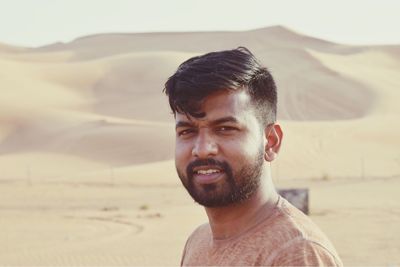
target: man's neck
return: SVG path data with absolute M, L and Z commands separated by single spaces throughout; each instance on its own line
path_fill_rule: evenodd
M 264 213 L 259 212 L 262 210 L 272 210 L 275 206 L 278 200 L 278 196 L 272 182 L 265 183 L 265 182 L 260 185 L 258 190 L 246 201 L 232 204 L 228 206 L 222 207 L 205 208 L 209 221 L 214 239 L 226 239 L 241 234 L 259 222 L 264 217 Z M 270 181 L 270 178 L 265 180 Z

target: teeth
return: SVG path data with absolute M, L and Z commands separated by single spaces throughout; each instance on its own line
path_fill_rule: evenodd
M 221 171 L 214 169 L 210 169 L 206 170 L 198 170 L 197 173 L 200 174 L 207 174 L 218 173 Z

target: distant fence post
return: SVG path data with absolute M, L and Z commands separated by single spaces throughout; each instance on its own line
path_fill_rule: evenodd
M 284 198 L 290 202 L 293 205 L 307 215 L 309 214 L 309 192 L 308 188 L 298 188 L 294 189 L 278 189 L 278 193 Z
M 361 157 L 361 178 L 364 179 L 365 179 L 365 166 L 364 157 Z
M 112 186 L 116 185 L 114 183 L 114 170 L 112 166 L 110 166 L 110 174 L 111 186 Z
M 29 165 L 26 165 L 26 172 L 27 178 L 27 182 L 29 186 L 32 186 L 31 176 L 31 172 L 30 167 Z

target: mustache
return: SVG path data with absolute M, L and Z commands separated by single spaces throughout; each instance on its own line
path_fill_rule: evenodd
M 231 173 L 231 169 L 230 167 L 226 162 L 222 162 L 214 159 L 213 158 L 209 158 L 207 159 L 199 159 L 192 162 L 188 164 L 186 171 L 189 176 L 193 176 L 192 175 L 194 171 L 192 170 L 196 167 L 207 166 L 216 166 L 220 167 L 223 171 Z

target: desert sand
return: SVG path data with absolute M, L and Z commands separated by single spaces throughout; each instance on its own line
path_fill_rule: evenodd
M 272 164 L 274 180 L 279 188 L 306 187 L 310 189 L 310 216 L 330 237 L 346 265 L 374 265 L 387 266 L 400 265 L 400 144 L 400 104 L 400 46 L 352 46 L 333 43 L 296 33 L 286 28 L 278 26 L 250 31 L 235 32 L 117 34 L 106 34 L 81 37 L 69 43 L 58 43 L 36 48 L 23 48 L 0 43 L 0 229 L 0 265 L 114 266 L 141 265 L 178 265 L 186 238 L 196 226 L 207 220 L 204 210 L 194 203 L 182 187 L 175 173 L 173 158 L 174 140 L 174 123 L 166 98 L 162 93 L 164 83 L 182 61 L 192 56 L 211 51 L 246 46 L 255 53 L 274 75 L 279 91 L 279 120 L 284 130 L 284 140 L 279 159 Z

